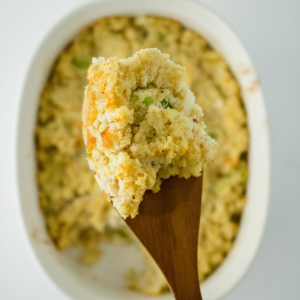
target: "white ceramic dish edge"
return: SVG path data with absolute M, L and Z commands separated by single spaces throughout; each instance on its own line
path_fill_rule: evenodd
M 19 99 L 16 138 L 16 178 L 20 210 L 28 243 L 30 250 L 46 276 L 51 278 L 65 293 L 76 299 L 96 299 L 96 291 L 89 291 L 92 287 L 91 283 L 85 281 L 82 287 L 73 285 L 79 280 L 74 271 L 78 266 L 70 266 L 70 261 L 65 261 L 52 245 L 45 231 L 43 218 L 39 212 L 36 198 L 35 178 L 35 168 L 33 138 L 32 134 L 36 119 L 37 100 L 45 79 L 58 52 L 78 30 L 104 14 L 110 10 L 110 14 L 128 14 L 144 12 L 149 14 L 164 15 L 179 20 L 187 26 L 198 31 L 210 42 L 212 46 L 225 56 L 242 87 L 242 92 L 248 116 L 248 121 L 251 134 L 250 155 L 250 176 L 247 195 L 249 200 L 243 216 L 240 230 L 233 249 L 219 269 L 201 285 L 204 299 L 218 299 L 232 288 L 240 279 L 246 271 L 254 257 L 261 239 L 266 218 L 269 184 L 269 159 L 268 132 L 262 94 L 254 69 L 250 60 L 239 40 L 228 26 L 216 16 L 204 7 L 191 2 L 166 0 L 154 1 L 123 0 L 117 1 L 87 3 L 83 8 L 71 13 L 52 29 L 41 43 L 34 55 L 28 67 Z M 122 290 L 122 299 L 150 299 L 124 290 Z M 109 290 L 100 290 L 104 299 L 118 299 L 118 292 L 112 294 Z M 34 62 L 43 64 L 43 68 L 38 72 L 40 76 L 34 75 Z M 35 99 L 35 109 L 29 109 L 24 99 Z M 49 44 L 51 36 L 56 38 L 57 43 Z M 58 30 L 63 27 L 69 29 L 58 35 Z M 71 269 L 64 273 L 60 268 L 66 268 Z M 65 279 L 66 273 L 70 274 L 70 280 Z M 74 18 L 77 14 L 77 24 L 74 26 Z M 162 296 L 158 299 L 169 299 L 169 296 Z M 30 132 L 32 138 L 25 140 Z M 35 206 L 26 204 L 35 202 Z M 35 91 L 28 86 L 35 86 Z M 223 47 L 230 43 L 231 47 Z M 229 48 L 235 49 L 232 53 Z M 108 288 L 112 287 L 109 282 Z M 167 6 L 172 3 L 172 7 Z

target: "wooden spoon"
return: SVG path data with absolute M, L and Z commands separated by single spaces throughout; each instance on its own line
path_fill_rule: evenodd
M 161 189 L 158 193 L 154 193 L 147 191 L 139 208 L 139 214 L 133 219 L 129 217 L 125 220 L 127 224 L 142 243 L 156 262 L 165 276 L 171 291 L 176 300 L 202 300 L 198 277 L 197 259 L 198 239 L 201 206 L 202 186 L 203 177 L 199 177 L 192 177 L 188 180 L 176 177 L 172 177 L 163 181 Z

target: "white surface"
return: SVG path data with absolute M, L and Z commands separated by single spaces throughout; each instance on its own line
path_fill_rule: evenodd
M 55 249 L 49 238 L 45 229 L 44 221 L 37 203 L 37 193 L 35 175 L 35 154 L 33 138 L 36 119 L 36 113 L 41 91 L 48 76 L 56 56 L 74 34 L 84 26 L 101 17 L 119 14 L 136 14 L 145 13 L 166 16 L 181 21 L 184 25 L 200 32 L 216 50 L 220 52 L 227 61 L 239 81 L 247 113 L 251 140 L 249 158 L 250 177 L 247 188 L 247 205 L 244 212 L 239 232 L 232 250 L 220 267 L 201 286 L 202 294 L 205 300 L 214 300 L 219 299 L 234 287 L 241 279 L 249 267 L 257 251 L 262 235 L 266 218 L 269 190 L 269 142 L 268 129 L 261 89 L 257 84 L 258 80 L 248 56 L 239 40 L 227 25 L 215 15 L 202 6 L 190 2 L 169 0 L 153 0 L 149 2 L 137 0 L 111 0 L 94 2 L 71 12 L 46 35 L 31 61 L 30 66 L 26 73 L 24 82 L 20 92 L 20 101 L 18 122 L 17 159 L 18 163 L 16 167 L 18 182 L 15 189 L 19 191 L 20 205 L 24 226 L 32 254 L 43 270 L 45 275 L 54 282 L 68 295 L 77 300 L 116 299 L 150 299 L 131 291 L 124 291 L 124 280 L 121 276 L 128 267 L 142 268 L 136 259 L 141 256 L 136 249 L 129 248 L 126 252 L 123 247 L 111 247 L 98 264 L 92 268 L 86 268 L 75 258 L 69 253 L 61 253 Z M 165 294 L 157 299 L 171 299 L 171 294 Z
M 251 0 L 206 0 L 207 4 L 227 20 L 242 39 L 252 58 L 261 79 L 266 102 L 271 134 L 272 156 L 272 175 L 270 212 L 264 237 L 259 253 L 251 269 L 241 283 L 224 299 L 241 300 L 256 299 L 261 300 L 276 299 L 300 300 L 300 287 L 299 283 L 300 273 L 300 217 L 300 155 L 300 120 L 298 116 L 300 109 L 300 40 L 299 35 L 300 21 L 299 17 L 300 5 L 299 0 Z M 48 28 L 68 10 L 84 2 L 84 0 L 38 0 L 18 1 L 0 0 L 0 58 L 1 62 L 0 75 L 0 127 L 2 140 L 0 144 L 0 200 L 0 300 L 47 299 L 64 300 L 53 287 L 47 283 L 33 264 L 21 235 L 21 231 L 17 219 L 14 190 L 12 191 L 12 171 L 9 169 L 12 157 L 12 133 L 11 129 L 16 93 L 16 84 L 20 84 L 20 77 L 31 53 Z

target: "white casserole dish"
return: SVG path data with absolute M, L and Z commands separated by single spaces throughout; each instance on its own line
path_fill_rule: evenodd
M 227 61 L 240 84 L 243 98 L 248 117 L 248 124 L 250 132 L 250 151 L 249 160 L 250 176 L 247 188 L 247 194 L 248 202 L 244 211 L 239 232 L 232 250 L 220 267 L 201 285 L 204 300 L 216 300 L 233 288 L 245 273 L 252 261 L 258 248 L 262 235 L 266 218 L 267 210 L 269 186 L 269 151 L 267 123 L 262 94 L 259 83 L 252 64 L 242 44 L 229 27 L 217 16 L 199 4 L 182 0 L 109 0 L 89 3 L 66 16 L 47 34 L 36 51 L 30 63 L 21 89 L 18 110 L 16 140 L 16 188 L 18 192 L 20 212 L 27 241 L 34 258 L 45 275 L 72 299 L 80 300 L 121 299 L 153 299 L 124 289 L 125 281 L 121 275 L 127 268 L 135 265 L 138 269 L 142 262 L 141 256 L 133 246 L 120 247 L 106 246 L 107 253 L 102 260 L 96 267 L 88 268 L 80 264 L 74 257 L 75 250 L 71 250 L 61 253 L 56 250 L 47 234 L 43 217 L 38 206 L 38 196 L 36 180 L 34 134 L 39 97 L 52 65 L 57 55 L 78 31 L 93 21 L 102 17 L 114 15 L 125 15 L 150 14 L 176 19 L 188 27 L 200 33 Z M 171 295 L 166 294 L 156 299 L 172 299 Z

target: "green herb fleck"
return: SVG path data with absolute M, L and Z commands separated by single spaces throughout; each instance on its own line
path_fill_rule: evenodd
M 87 153 L 87 155 L 91 160 L 92 153 Z
M 161 33 L 158 33 L 157 38 L 158 42 L 160 43 L 164 42 L 166 37 L 165 34 Z
M 216 139 L 217 135 L 216 133 L 212 132 L 208 133 L 208 134 L 212 139 Z
M 128 237 L 127 236 L 122 230 L 115 229 L 117 230 L 113 230 L 112 233 L 113 235 L 118 236 L 124 238 Z
M 163 108 L 167 109 L 168 108 L 172 108 L 172 107 L 167 98 L 164 99 L 160 102 Z
M 73 58 L 72 61 L 72 65 L 77 68 L 80 69 L 85 69 L 89 67 L 89 63 L 88 61 L 83 59 Z
M 147 97 L 143 99 L 145 100 L 142 101 L 142 104 L 149 105 L 153 103 L 154 103 L 154 99 L 151 97 Z
M 247 181 L 248 179 L 248 170 L 246 169 L 244 170 L 242 170 L 241 174 L 242 180 Z
M 133 101 L 138 101 L 139 99 L 139 97 L 137 93 L 133 93 L 132 92 L 131 97 Z

